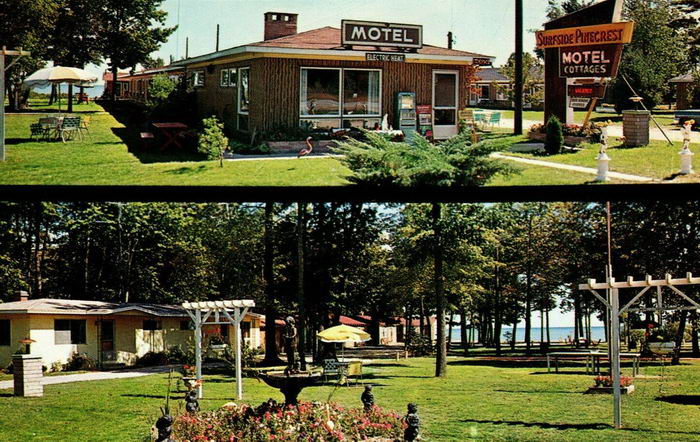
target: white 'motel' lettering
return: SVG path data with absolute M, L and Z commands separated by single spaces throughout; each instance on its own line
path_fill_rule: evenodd
M 369 39 L 374 41 L 379 40 L 380 36 L 381 36 L 381 32 L 378 28 L 374 27 L 368 29 L 367 36 L 368 34 Z
M 366 39 L 365 29 L 362 27 L 353 27 L 353 29 L 351 35 L 351 39 L 363 40 L 367 40 Z
M 415 43 L 414 39 L 408 37 L 408 30 L 404 29 L 371 27 L 367 28 L 360 26 L 353 26 L 350 39 L 358 41 L 367 41 L 365 40 L 377 41 L 383 38 L 383 41 L 392 42 Z
M 608 57 L 607 59 L 604 50 L 597 50 L 595 51 L 565 52 L 562 53 L 562 62 L 565 64 L 580 64 L 582 63 L 587 64 L 591 63 L 596 64 L 601 64 L 610 63 L 611 61 Z

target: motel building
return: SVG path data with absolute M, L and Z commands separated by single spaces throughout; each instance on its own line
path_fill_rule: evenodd
M 419 112 L 423 125 L 429 116 L 432 120 L 434 138 L 443 139 L 458 134 L 457 110 L 468 105 L 469 98 L 466 71 L 470 64 L 487 65 L 494 61 L 491 56 L 423 44 L 423 28 L 419 25 L 377 23 L 342 20 L 341 29 L 329 26 L 297 33 L 297 14 L 269 12 L 264 14 L 264 40 L 178 61 L 170 65 L 184 68 L 186 77 L 195 91 L 199 116 L 217 115 L 222 120 L 235 122 L 234 127 L 243 132 L 261 132 L 276 128 L 304 125 L 319 129 L 360 128 L 374 129 L 381 126 L 383 116 L 388 114 L 388 122 L 395 129 L 415 129 Z

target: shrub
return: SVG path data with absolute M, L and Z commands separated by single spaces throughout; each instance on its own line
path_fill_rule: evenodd
M 562 124 L 556 116 L 552 115 L 547 122 L 546 128 L 545 151 L 550 155 L 552 155 L 560 153 L 562 149 L 564 140 L 563 135 Z
M 165 74 L 160 74 L 153 77 L 148 88 L 148 95 L 149 105 L 154 106 L 161 104 L 167 101 L 170 96 L 175 90 L 177 86 L 176 82 L 172 80 Z
M 166 356 L 169 363 L 176 364 L 195 365 L 195 356 L 193 350 L 183 350 L 178 344 L 169 348 L 166 352 Z
M 412 356 L 417 357 L 426 356 L 432 354 L 434 349 L 431 340 L 429 336 L 419 334 L 414 331 L 412 331 L 408 337 L 407 342 L 407 347 L 409 352 Z
M 154 366 L 167 365 L 169 362 L 168 355 L 164 352 L 148 352 L 136 360 L 136 365 L 141 366 Z
M 95 361 L 86 354 L 84 353 L 80 353 L 75 352 L 71 356 L 66 364 L 65 363 L 64 370 L 67 371 L 90 370 L 95 370 L 97 366 Z
M 376 406 L 366 413 L 363 409 L 347 409 L 334 403 L 325 404 L 319 403 L 300 402 L 297 407 L 280 405 L 271 399 L 257 407 L 252 407 L 246 404 L 193 415 L 186 414 L 177 417 L 173 425 L 173 438 L 177 440 L 248 440 L 253 441 L 276 440 L 282 441 L 315 440 L 335 441 L 344 440 L 365 440 L 373 438 L 395 440 L 403 440 L 403 424 L 398 413 L 384 410 Z
M 256 155 L 269 154 L 271 150 L 269 146 L 265 144 L 254 145 L 254 146 L 236 141 L 232 141 L 229 143 L 229 147 L 232 152 L 240 154 L 245 154 Z
M 58 361 L 54 361 L 51 365 L 50 373 L 51 372 L 60 372 L 64 370 L 64 364 Z
M 199 135 L 198 146 L 198 151 L 206 156 L 207 159 L 219 159 L 221 167 L 223 167 L 223 156 L 225 151 L 228 147 L 228 139 L 223 132 L 223 124 L 219 123 L 217 117 L 213 116 L 202 120 L 203 132 Z

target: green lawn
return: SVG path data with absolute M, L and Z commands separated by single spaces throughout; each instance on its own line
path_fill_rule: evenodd
M 655 178 L 660 180 L 674 178 L 680 169 L 680 158 L 678 154 L 680 149 L 678 141 L 673 147 L 662 141 L 651 141 L 648 146 L 635 148 L 625 148 L 620 146 L 609 148 L 607 153 L 610 158 L 609 166 L 611 171 L 619 172 Z M 538 156 L 533 154 L 515 153 L 509 153 L 509 155 L 524 157 L 559 163 L 597 168 L 596 159 L 599 148 L 598 144 L 582 145 L 582 150 L 576 152 L 549 156 Z M 697 181 L 698 175 L 692 175 L 687 177 L 683 177 L 682 181 Z M 697 152 L 700 148 L 700 144 L 691 144 L 691 150 Z
M 291 185 L 308 186 L 335 186 L 348 184 L 345 178 L 351 172 L 334 158 L 320 158 L 227 162 L 222 169 L 216 161 L 197 161 L 195 155 L 177 152 L 146 151 L 140 146 L 137 129 L 127 129 L 111 115 L 101 111 L 81 110 L 81 106 L 76 106 L 76 113 L 83 116 L 91 115 L 91 139 L 84 141 L 57 142 L 29 141 L 29 125 L 39 119 L 37 114 L 16 114 L 7 116 L 7 161 L 0 164 L 0 184 L 125 185 L 204 185 L 277 186 Z
M 561 374 L 546 374 L 544 363 L 522 362 L 501 362 L 450 357 L 448 363 L 448 377 L 441 379 L 433 378 L 434 364 L 433 359 L 412 359 L 400 362 L 384 361 L 365 367 L 365 381 L 373 383 L 376 404 L 404 413 L 407 402 L 415 401 L 419 406 L 424 438 L 428 440 L 463 440 L 467 439 L 498 440 L 697 440 L 700 435 L 697 424 L 700 414 L 700 362 L 691 362 L 665 369 L 665 378 L 636 378 L 636 390 L 631 396 L 623 398 L 623 422 L 626 429 L 617 431 L 612 428 L 612 403 L 609 395 L 583 395 L 584 391 L 594 382 L 592 376 L 582 374 L 581 368 L 566 367 Z M 44 398 L 14 398 L 8 390 L 0 391 L 0 440 L 64 440 L 68 441 L 143 440 L 159 413 L 158 407 L 163 404 L 167 375 L 152 375 L 140 378 L 63 384 L 46 386 Z M 205 378 L 205 398 L 200 402 L 203 409 L 216 409 L 235 396 L 235 384 L 230 376 L 216 375 Z M 346 406 L 359 407 L 362 388 L 321 386 L 304 389 L 301 400 L 327 400 L 328 396 Z M 245 402 L 259 403 L 270 397 L 281 400 L 283 395 L 255 379 L 245 379 Z M 660 375 L 661 368 L 642 365 L 642 376 Z M 173 409 L 182 411 L 182 393 L 175 393 Z

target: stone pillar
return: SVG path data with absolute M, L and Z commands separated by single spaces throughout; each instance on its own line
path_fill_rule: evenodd
M 625 138 L 625 147 L 630 147 L 645 146 L 649 144 L 649 127 L 650 115 L 649 111 L 629 110 L 623 112 L 623 135 Z
M 23 354 L 13 355 L 14 385 L 14 395 L 28 397 L 43 397 L 42 370 L 42 360 L 39 356 Z

